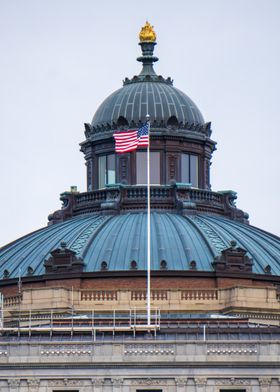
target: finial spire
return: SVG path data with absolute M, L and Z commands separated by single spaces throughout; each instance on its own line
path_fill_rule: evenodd
M 156 40 L 156 34 L 154 30 L 152 25 L 147 21 L 146 20 L 146 24 L 142 27 L 140 32 L 139 35 L 140 42 L 155 42 Z
M 156 44 L 156 34 L 151 24 L 147 21 L 145 25 L 141 29 L 139 36 L 140 41 L 139 44 L 142 50 L 142 56 L 137 58 L 137 61 L 143 62 L 143 68 L 139 76 L 145 76 L 149 75 L 152 76 L 156 74 L 153 68 L 153 63 L 159 60 L 157 57 L 153 56 L 154 47 Z

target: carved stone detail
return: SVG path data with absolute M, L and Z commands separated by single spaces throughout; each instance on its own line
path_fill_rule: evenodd
M 138 356 L 151 356 L 174 355 L 175 353 L 175 349 L 174 345 L 166 344 L 129 344 L 124 346 L 124 355 L 128 355 L 130 356 L 134 355 Z
M 82 386 L 83 385 L 83 381 L 81 380 L 72 379 L 64 378 L 65 379 L 51 380 L 49 382 L 49 386 L 54 387 L 61 387 L 65 386 L 70 387 Z
M 231 246 L 228 248 L 223 250 L 220 255 L 215 258 L 212 264 L 216 271 L 231 272 L 252 272 L 253 261 L 246 255 L 247 251 L 246 250 L 236 246 L 237 245 L 235 241 L 231 241 Z
M 66 243 L 62 240 L 60 248 L 54 249 L 56 250 L 51 251 L 51 255 L 44 263 L 45 268 L 47 273 L 75 272 L 82 272 L 84 265 L 84 261 L 76 256 L 76 252 L 68 248 L 67 247 Z
M 20 385 L 20 379 L 8 379 L 8 384 L 11 389 L 14 389 L 19 387 Z
M 95 378 L 91 380 L 93 385 L 97 387 L 101 387 L 104 383 L 105 382 L 104 378 Z
M 135 379 L 131 381 L 132 385 L 141 385 L 150 386 L 165 385 L 167 384 L 167 380 L 165 379 L 157 379 L 149 378 L 146 378 L 142 379 Z
M 253 344 L 244 344 L 240 343 L 236 344 L 232 344 L 228 343 L 229 344 L 208 344 L 207 349 L 207 355 L 254 355 L 258 354 L 257 345 Z
M 168 158 L 168 177 L 169 181 L 175 180 L 176 182 L 177 172 L 177 156 L 173 155 L 169 155 Z
M 268 386 L 270 385 L 272 380 L 270 380 L 272 379 L 267 377 L 263 377 L 258 379 L 260 387 L 261 386 Z
M 195 377 L 195 381 L 194 379 L 196 385 L 199 386 L 205 386 L 207 383 L 207 378 L 205 377 L 197 377 L 196 379 Z
M 184 387 L 187 383 L 187 379 L 188 381 L 187 377 L 183 377 L 185 378 L 175 378 L 175 384 L 179 387 Z
M 64 345 L 62 346 L 58 345 L 56 346 L 50 346 L 46 349 L 41 351 L 41 355 L 44 356 L 61 356 L 65 357 L 82 356 L 88 356 L 93 354 L 93 351 L 89 349 L 89 346 L 78 346 Z
M 122 383 L 123 385 L 124 380 L 121 378 L 114 378 L 112 379 L 111 380 L 112 385 L 113 383 L 113 388 L 117 387 L 121 387 Z
M 221 379 L 216 379 L 215 382 L 216 385 L 221 385 L 230 386 L 235 385 L 233 386 L 244 385 L 249 385 L 251 384 L 250 380 L 246 379 L 239 379 L 232 377 L 233 378 Z
M 40 379 L 32 378 L 28 379 L 27 378 L 27 382 L 29 389 L 30 392 L 32 391 L 33 392 L 38 391 L 40 384 Z

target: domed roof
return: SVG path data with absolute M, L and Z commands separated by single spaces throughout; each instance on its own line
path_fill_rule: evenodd
M 102 262 L 106 261 L 109 271 L 122 271 L 131 269 L 131 261 L 136 260 L 138 270 L 146 270 L 146 213 L 128 213 L 123 215 L 111 216 L 103 216 L 95 214 L 84 215 L 73 218 L 59 224 L 52 225 L 27 235 L 4 247 L 0 251 L 0 276 L 2 277 L 5 270 L 9 270 L 9 277 L 17 277 L 20 268 L 22 276 L 28 275 L 28 267 L 32 268 L 35 276 L 45 274 L 44 261 L 49 258 L 52 250 L 59 248 L 62 240 L 66 242 L 68 248 L 76 252 L 78 257 L 82 258 L 85 264 L 83 271 L 87 272 L 100 271 Z M 213 271 L 212 263 L 215 257 L 220 255 L 221 251 L 229 247 L 231 241 L 235 240 L 238 246 L 246 250 L 249 257 L 253 259 L 253 272 L 263 274 L 265 266 L 270 265 L 272 274 L 280 275 L 280 238 L 254 227 L 224 218 L 219 216 L 199 214 L 185 217 L 177 214 L 152 212 L 151 217 L 151 266 L 153 270 L 159 270 L 161 261 L 166 260 L 168 270 L 189 270 L 189 262 L 195 259 L 198 271 Z
M 154 121 L 166 123 L 172 116 L 176 117 L 179 123 L 204 124 L 204 120 L 202 115 L 195 103 L 184 93 L 171 85 L 164 82 L 159 82 L 152 79 L 149 81 L 144 81 L 126 84 L 120 89 L 114 92 L 104 100 L 97 110 L 92 121 L 92 126 L 117 123 L 120 117 L 124 117 L 130 125 L 133 120 L 136 124 L 140 121 L 144 121 L 147 114 L 149 114 L 152 122 Z
M 166 125 L 169 119 L 173 118 L 178 124 L 186 124 L 203 125 L 204 121 L 203 117 L 199 110 L 192 100 L 185 94 L 173 86 L 173 82 L 170 77 L 166 79 L 156 74 L 153 67 L 153 63 L 159 60 L 153 54 L 156 36 L 153 30 L 149 32 L 149 40 L 144 40 L 143 35 L 140 34 L 140 44 L 142 51 L 142 56 L 136 59 L 144 64 L 139 76 L 134 76 L 130 81 L 127 77 L 122 88 L 114 92 L 104 100 L 96 112 L 91 123 L 92 127 L 115 125 L 119 123 L 120 117 L 124 122 L 119 125 L 129 125 L 145 121 L 147 113 L 151 119 L 151 125 L 154 121 L 158 124 Z

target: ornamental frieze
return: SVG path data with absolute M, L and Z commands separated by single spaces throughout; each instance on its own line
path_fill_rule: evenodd
M 130 345 L 125 345 L 124 350 L 124 355 L 149 356 L 154 355 L 158 356 L 169 355 L 174 355 L 175 353 L 175 349 L 174 345 L 170 344 L 159 345 L 157 344 L 128 344 Z
M 263 377 L 258 379 L 260 387 L 261 386 L 268 386 L 270 385 L 272 380 L 270 380 L 272 379 L 267 377 Z
M 175 378 L 175 382 L 176 386 L 181 387 L 185 386 L 187 384 L 187 380 L 189 380 L 185 377 L 183 378 Z
M 220 379 L 216 379 L 215 382 L 216 385 L 221 385 L 230 386 L 235 385 L 233 386 L 244 385 L 249 385 L 251 384 L 250 380 L 246 379 L 239 379 L 232 377 L 233 378 Z
M 89 356 L 93 355 L 93 350 L 89 349 L 90 345 L 78 346 L 72 346 L 66 345 L 62 346 L 61 345 L 57 346 L 49 346 L 48 349 L 42 350 L 40 351 L 41 356 L 60 356 L 64 357 L 83 356 Z
M 207 349 L 207 355 L 254 355 L 258 354 L 257 345 L 253 344 L 241 344 L 237 343 L 239 344 L 208 344 Z
M 59 387 L 70 386 L 68 387 L 77 386 L 81 386 L 83 385 L 83 381 L 82 380 L 78 380 L 65 378 L 64 379 L 52 380 L 49 381 L 49 386 L 54 387 Z
M 205 386 L 207 383 L 207 378 L 205 377 L 198 377 L 194 379 L 196 385 L 199 386 Z
M 149 378 L 145 378 L 143 379 L 135 379 L 131 381 L 131 384 L 133 385 L 137 385 L 154 386 L 163 385 L 167 385 L 168 381 L 165 379 L 157 379 Z
M 20 379 L 8 379 L 8 384 L 11 389 L 18 388 L 20 385 Z
M 91 380 L 92 384 L 97 387 L 100 387 L 104 384 L 105 380 L 104 378 L 95 378 Z
M 38 391 L 40 384 L 40 379 L 32 378 L 28 379 L 27 380 L 28 387 L 30 392 L 34 392 Z

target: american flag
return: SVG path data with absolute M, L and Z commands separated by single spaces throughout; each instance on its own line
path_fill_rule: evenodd
M 148 120 L 144 125 L 137 130 L 129 130 L 116 133 L 113 135 L 115 139 L 115 151 L 118 153 L 124 153 L 132 151 L 140 147 L 147 147 L 149 143 L 149 131 L 150 125 Z

